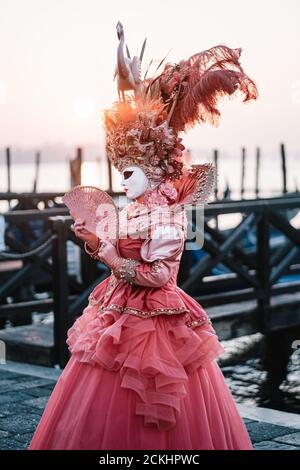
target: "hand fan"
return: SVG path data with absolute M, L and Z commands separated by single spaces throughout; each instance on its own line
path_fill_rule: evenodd
M 113 200 L 107 193 L 98 188 L 91 186 L 86 186 L 78 185 L 73 188 L 63 196 L 62 201 L 69 209 L 71 215 L 74 220 L 80 218 L 85 220 L 85 228 L 101 239 L 117 240 L 119 232 L 119 222 L 118 209 Z

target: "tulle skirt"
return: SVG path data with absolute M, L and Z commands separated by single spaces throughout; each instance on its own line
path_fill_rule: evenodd
M 224 350 L 203 308 L 191 297 L 178 287 L 158 289 L 140 288 L 133 289 L 128 283 L 117 284 L 107 298 L 107 284 L 110 280 L 105 280 L 95 288 L 83 313 L 69 329 L 67 341 L 71 356 L 52 393 L 28 449 L 92 450 L 137 449 L 147 450 L 242 449 L 252 449 L 251 441 L 216 359 Z M 178 308 L 175 314 L 161 314 L 143 318 L 133 314 L 169 306 Z
M 114 450 L 135 449 L 152 450 L 214 450 L 251 450 L 252 444 L 218 364 L 213 360 L 190 375 L 187 384 L 187 392 L 182 402 L 175 426 L 168 430 L 160 430 L 152 426 L 145 426 L 143 416 L 136 413 L 136 395 L 134 391 L 121 386 L 122 379 L 119 373 L 108 370 L 100 366 L 80 362 L 72 355 L 61 375 L 53 391 L 29 446 L 28 450 Z

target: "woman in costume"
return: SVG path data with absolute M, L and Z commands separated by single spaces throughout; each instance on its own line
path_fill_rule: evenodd
M 239 61 L 241 49 L 231 49 L 223 45 L 211 48 L 176 64 L 166 64 L 162 73 L 151 79 L 140 80 L 140 58 L 124 58 L 124 32 L 120 22 L 117 27 L 119 41 L 117 73 L 119 100 L 105 111 L 106 150 L 111 162 L 121 172 L 123 188 L 132 202 L 120 211 L 117 241 L 99 238 L 84 228 L 85 220 L 76 220 L 74 226 L 75 234 L 85 241 L 85 251 L 111 268 L 111 274 L 93 290 L 82 314 L 69 329 L 67 341 L 71 356 L 52 393 L 28 449 L 106 449 L 207 449 L 250 450 L 253 446 L 216 359 L 224 350 L 204 308 L 177 286 L 176 280 L 187 233 L 185 204 L 202 204 L 208 200 L 214 186 L 216 168 L 210 163 L 194 166 L 186 166 L 183 159 L 183 146 L 179 134 L 199 122 L 216 123 L 220 114 L 217 107 L 219 97 L 232 95 L 238 89 L 244 96 L 244 101 L 257 98 L 256 84 L 244 73 Z

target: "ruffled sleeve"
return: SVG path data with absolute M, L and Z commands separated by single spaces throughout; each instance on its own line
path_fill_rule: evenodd
M 170 279 L 175 270 L 178 268 L 180 259 L 184 246 L 184 231 L 180 227 L 173 225 L 161 225 L 153 230 L 152 236 L 144 241 L 141 247 L 141 255 L 142 263 L 135 267 L 135 273 L 134 284 L 151 287 L 160 287 L 166 284 Z

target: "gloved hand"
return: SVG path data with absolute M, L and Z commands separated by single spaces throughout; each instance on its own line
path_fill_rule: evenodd
M 119 256 L 116 247 L 108 240 L 103 240 L 98 251 L 98 259 L 104 263 L 113 270 L 117 268 L 123 260 L 123 258 Z
M 75 220 L 74 224 L 71 225 L 71 230 L 74 231 L 75 235 L 82 240 L 87 243 L 92 250 L 96 249 L 98 242 L 99 241 L 97 236 L 89 231 L 85 228 L 85 220 L 80 218 Z

